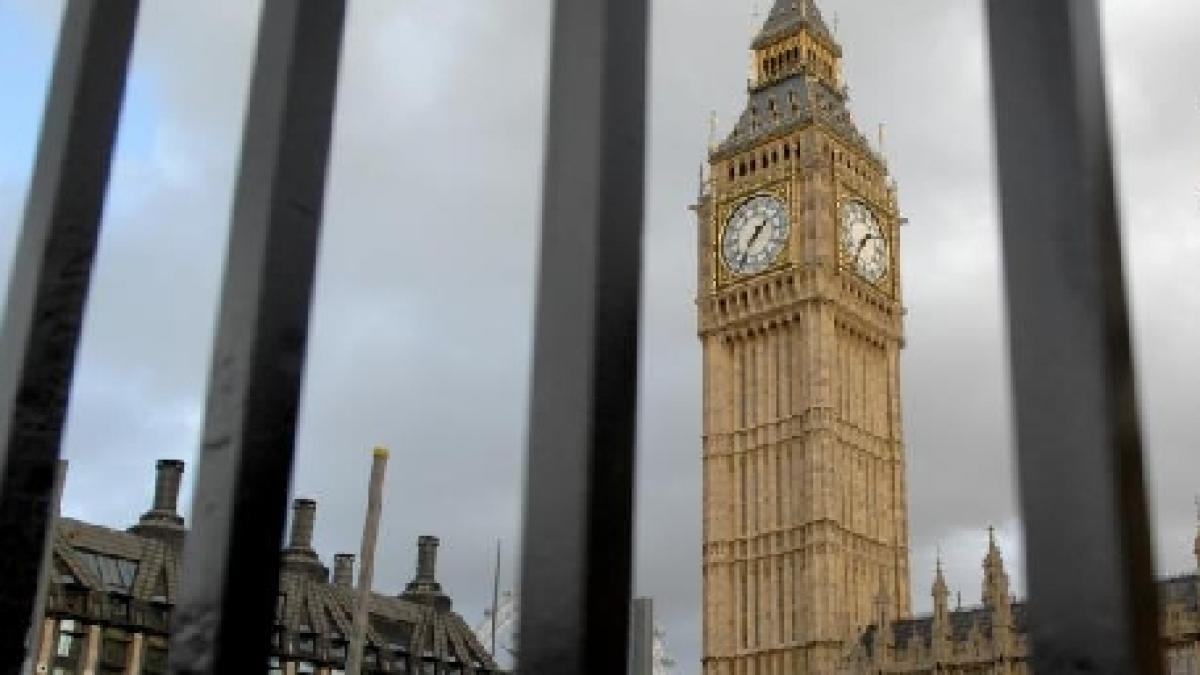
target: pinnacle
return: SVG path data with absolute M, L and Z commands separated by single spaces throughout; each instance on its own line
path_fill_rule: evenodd
M 948 597 L 949 591 L 943 572 L 942 568 L 939 566 L 936 571 L 932 592 L 935 597 Z
M 945 580 L 941 548 L 939 545 L 937 553 L 935 570 L 934 593 L 948 593 L 948 588 Z
M 1196 557 L 1197 569 L 1200 570 L 1200 497 L 1197 497 L 1196 501 L 1197 507 L 1197 530 L 1194 545 L 1194 552 Z
M 1003 557 L 997 542 L 996 530 L 993 526 L 989 526 L 988 531 L 989 541 L 987 555 L 985 559 L 985 566 L 992 565 L 998 568 L 1003 568 Z

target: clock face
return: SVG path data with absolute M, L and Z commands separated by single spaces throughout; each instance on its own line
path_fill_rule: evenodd
M 750 199 L 737 208 L 727 221 L 722 239 L 722 257 L 727 268 L 736 274 L 747 275 L 762 272 L 777 260 L 785 245 L 790 232 L 790 222 L 786 207 L 782 201 L 775 197 L 767 195 L 759 195 Z
M 872 283 L 878 283 L 888 274 L 890 257 L 888 242 L 874 214 L 867 205 L 860 201 L 854 200 L 843 203 L 839 239 L 845 263 L 865 279 Z

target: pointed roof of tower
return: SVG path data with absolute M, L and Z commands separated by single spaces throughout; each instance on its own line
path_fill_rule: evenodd
M 813 35 L 833 46 L 838 45 L 814 0 L 776 0 L 761 30 L 752 43 L 752 48 L 758 49 L 769 44 L 779 38 L 805 26 L 809 28 Z
M 862 150 L 867 157 L 874 159 L 883 167 L 883 160 L 857 127 L 847 105 L 848 90 L 836 80 L 841 75 L 825 72 L 819 75 L 815 65 L 802 63 L 800 67 L 792 67 L 777 76 L 759 79 L 752 78 L 749 84 L 749 99 L 742 113 L 724 141 L 710 146 L 710 159 L 723 159 L 753 147 L 765 139 L 782 135 L 810 124 L 818 124 L 852 145 Z M 838 60 L 842 54 L 814 0 L 775 0 L 774 5 L 751 47 L 757 51 L 803 31 L 825 46 Z
M 935 578 L 932 591 L 935 596 L 949 598 L 949 590 L 944 576 L 943 565 L 940 549 L 939 549 L 936 562 Z
M 988 551 L 985 560 L 985 566 L 998 568 L 1002 569 L 1003 565 L 1002 555 L 997 543 L 995 528 L 989 525 L 988 532 L 989 540 Z

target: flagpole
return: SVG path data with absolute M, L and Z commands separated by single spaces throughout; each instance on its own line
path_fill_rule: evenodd
M 382 507 L 382 490 L 389 453 L 386 448 L 378 447 L 374 449 L 369 486 L 367 511 L 362 540 L 357 596 L 354 606 L 353 628 L 347 656 L 346 675 L 360 675 L 366 639 L 368 609 L 371 596 L 375 551 Z

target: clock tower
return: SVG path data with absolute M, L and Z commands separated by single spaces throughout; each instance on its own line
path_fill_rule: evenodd
M 699 223 L 699 329 L 704 361 L 703 472 L 704 675 L 784 675 L 833 671 L 844 646 L 866 626 L 908 616 L 910 597 L 905 462 L 900 411 L 899 356 L 903 343 L 897 198 L 885 161 L 857 129 L 847 109 L 847 91 L 841 75 L 841 50 L 813 0 L 777 0 L 752 46 L 753 63 L 746 107 L 727 139 L 710 149 L 708 178 L 696 209 Z

